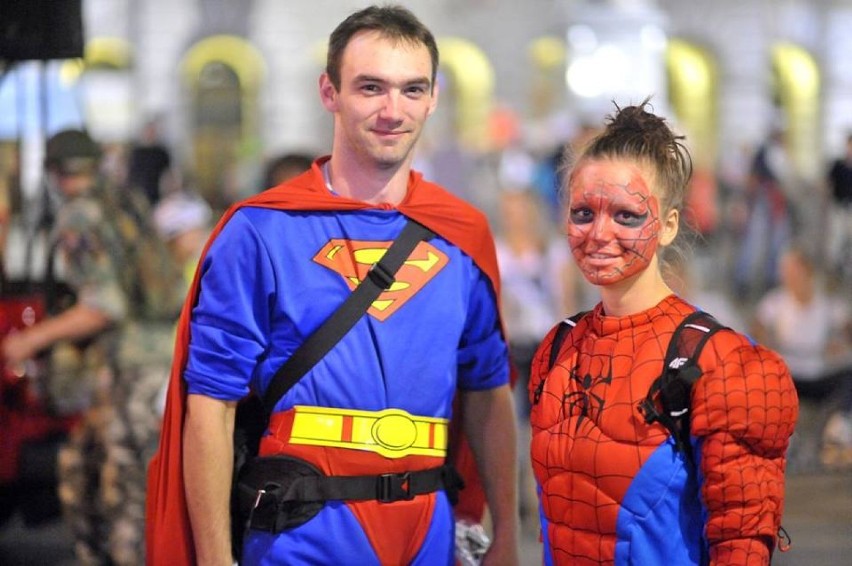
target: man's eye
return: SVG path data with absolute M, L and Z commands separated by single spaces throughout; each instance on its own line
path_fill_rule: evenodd
M 371 93 L 375 93 L 380 91 L 380 87 L 378 85 L 372 84 L 364 84 L 366 85 L 362 85 L 361 90 L 365 92 Z
M 422 86 L 411 86 L 406 89 L 406 93 L 410 96 L 418 97 L 424 95 L 426 92 L 426 88 Z
M 569 218 L 572 224 L 585 224 L 591 222 L 593 218 L 593 214 L 591 210 L 587 208 L 582 207 L 578 208 L 574 208 L 570 209 Z

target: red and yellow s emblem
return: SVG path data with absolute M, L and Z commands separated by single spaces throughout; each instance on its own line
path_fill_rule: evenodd
M 396 274 L 395 282 L 374 301 L 367 312 L 380 321 L 385 320 L 425 286 L 449 261 L 446 254 L 428 242 L 423 241 L 419 243 L 412 253 Z M 380 259 L 390 246 L 391 241 L 359 241 L 340 239 L 332 239 L 313 257 L 314 261 L 342 275 L 351 291 L 366 277 L 370 267 Z

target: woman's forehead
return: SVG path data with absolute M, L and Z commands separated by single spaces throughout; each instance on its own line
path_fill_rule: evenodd
M 650 172 L 650 168 L 632 160 L 614 159 L 584 159 L 578 163 L 571 175 L 569 185 L 569 190 L 572 196 L 580 196 L 591 193 L 599 192 L 605 188 L 621 189 L 627 194 L 635 194 L 646 197 L 653 193 L 653 176 Z

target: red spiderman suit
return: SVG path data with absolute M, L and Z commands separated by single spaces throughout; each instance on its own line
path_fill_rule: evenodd
M 691 435 L 696 470 L 675 444 L 669 432 L 659 423 L 647 425 L 638 407 L 661 372 L 667 345 L 677 325 L 696 308 L 672 294 L 651 309 L 622 317 L 605 316 L 600 304 L 576 324 L 562 344 L 555 366 L 549 370 L 549 356 L 556 329 L 545 338 L 534 359 L 530 383 L 533 467 L 541 494 L 541 515 L 546 564 L 751 564 L 769 561 L 783 510 L 785 450 L 797 416 L 796 394 L 786 366 L 778 355 L 729 330 L 714 333 L 697 359 L 703 374 L 693 388 Z
M 232 207 L 218 224 L 206 248 L 181 317 L 160 449 L 149 470 L 147 549 L 148 564 L 193 564 L 194 554 L 181 467 L 181 432 L 187 392 L 228 400 L 239 400 L 251 386 L 263 391 L 279 365 L 330 315 L 391 242 L 409 216 L 433 230 L 438 237 L 419 244 L 397 276 L 397 283 L 380 297 L 351 331 L 277 403 L 260 454 L 282 454 L 304 460 L 328 475 L 365 475 L 423 470 L 443 463 L 457 418 L 451 405 L 456 388 L 474 391 L 504 386 L 509 378 L 508 355 L 496 307 L 499 288 L 493 244 L 483 215 L 412 172 L 406 199 L 397 207 L 374 206 L 333 195 L 324 183 L 320 159 L 309 172 Z M 443 490 L 396 503 L 331 501 L 309 522 L 278 534 L 251 531 L 243 549 L 248 563 L 325 563 L 342 561 L 363 564 L 452 562 L 453 511 Z M 471 489 L 465 489 L 455 513 L 479 518 L 483 505 L 469 452 L 462 450 L 457 463 Z M 227 313 L 250 311 L 233 321 Z M 411 345 L 406 349 L 390 346 L 402 340 Z M 287 285 L 278 285 L 286 273 Z

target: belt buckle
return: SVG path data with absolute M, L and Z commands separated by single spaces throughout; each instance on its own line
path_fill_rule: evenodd
M 410 472 L 406 472 L 399 474 L 382 474 L 377 477 L 377 501 L 384 503 L 390 503 L 402 500 L 410 500 L 415 497 L 411 492 Z

